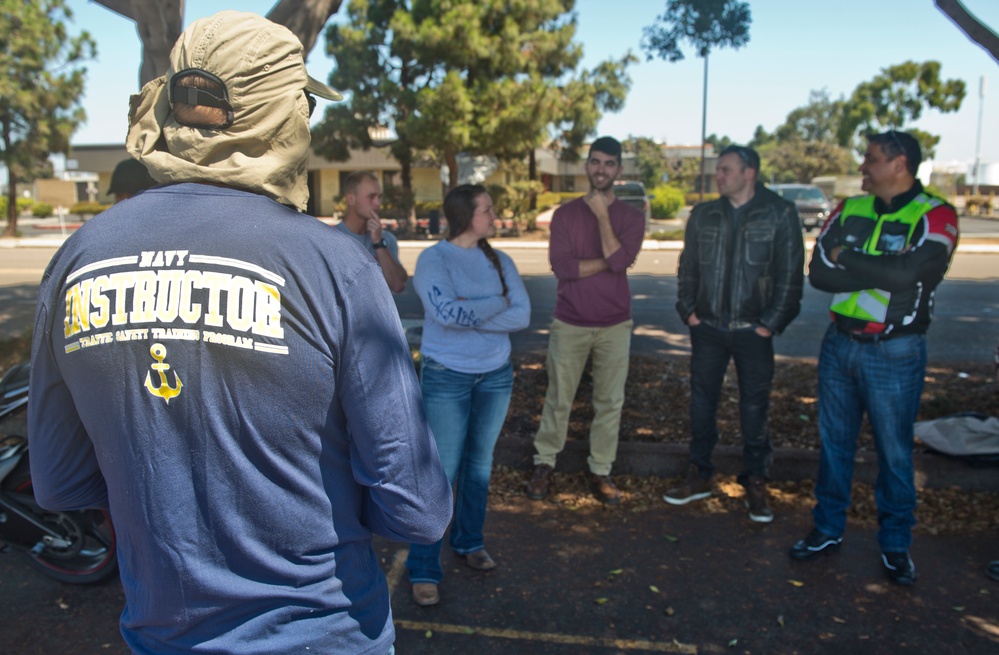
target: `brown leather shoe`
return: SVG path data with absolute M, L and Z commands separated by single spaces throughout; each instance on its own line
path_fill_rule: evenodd
M 465 561 L 467 566 L 475 570 L 482 571 L 488 571 L 496 568 L 497 564 L 490 556 L 485 549 L 482 549 L 471 553 L 458 555 Z
M 529 498 L 533 500 L 542 500 L 548 495 L 553 467 L 546 464 L 540 464 L 535 466 L 531 480 L 526 484 L 526 493 Z
M 609 476 L 603 476 L 591 473 L 590 477 L 593 494 L 601 501 L 606 504 L 611 505 L 619 504 L 623 495 L 613 482 Z
M 415 603 L 420 606 L 425 607 L 439 604 L 440 598 L 437 584 L 433 583 L 420 582 L 412 584 L 412 596 Z

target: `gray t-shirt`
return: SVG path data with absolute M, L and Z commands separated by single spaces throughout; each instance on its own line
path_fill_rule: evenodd
M 355 233 L 342 221 L 333 227 L 352 237 L 356 240 L 377 260 L 374 246 L 371 240 L 370 235 L 366 230 L 360 235 Z M 388 250 L 395 260 L 399 261 L 398 243 L 396 237 L 389 231 L 383 229 L 382 234 Z

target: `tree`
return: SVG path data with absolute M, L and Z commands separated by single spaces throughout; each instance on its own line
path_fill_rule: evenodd
M 798 182 L 809 183 L 815 176 L 848 174 L 856 170 L 857 165 L 850 151 L 835 144 L 825 141 L 805 141 L 798 138 L 789 141 L 772 142 L 759 149 L 762 161 L 760 179 L 778 183 Z
M 662 146 L 652 139 L 645 137 L 630 137 L 622 144 L 624 150 L 634 154 L 640 179 L 649 191 L 663 182 L 663 175 L 667 173 L 667 166 L 662 150 Z
M 862 135 L 871 132 L 880 132 L 891 129 L 902 129 L 908 122 L 918 120 L 924 108 L 929 107 L 946 113 L 958 110 L 965 95 L 965 82 L 958 79 L 942 80 L 940 76 L 941 63 L 934 61 L 919 63 L 908 61 L 901 64 L 885 68 L 870 81 L 861 83 L 845 102 L 843 115 L 837 137 L 838 143 L 845 147 L 856 146 L 858 151 L 862 151 L 859 142 Z M 915 129 L 908 129 L 920 142 L 925 158 L 931 158 L 940 137 Z
M 370 149 L 372 129 L 392 126 L 398 138 L 390 146 L 392 155 L 400 162 L 403 193 L 412 196 L 412 164 L 417 156 L 429 155 L 437 164 L 448 164 L 451 185 L 456 184 L 458 153 L 485 154 L 504 159 L 525 158 L 537 147 L 555 140 L 570 157 L 594 130 L 602 108 L 620 108 L 629 83 L 624 71 L 631 58 L 605 63 L 595 69 L 572 76 L 582 56 L 582 47 L 572 41 L 575 35 L 574 0 L 523 0 L 515 2 L 461 0 L 421 3 L 398 0 L 355 0 L 348 5 L 347 24 L 330 26 L 326 34 L 326 52 L 339 62 L 330 82 L 353 93 L 349 101 L 327 108 L 325 118 L 313 134 L 316 152 L 332 159 L 346 160 L 350 148 Z
M 0 58 L 0 154 L 8 172 L 7 226 L 4 236 L 15 236 L 17 226 L 16 198 L 18 182 L 32 179 L 47 170 L 49 154 L 68 152 L 72 133 L 85 119 L 85 113 L 80 105 L 86 69 L 80 64 L 96 55 L 96 44 L 87 32 L 70 37 L 65 22 L 73 16 L 63 0 L 0 0 L 0 40 L 4 45 Z
M 826 89 L 812 90 L 809 95 L 809 103 L 791 111 L 782 125 L 777 128 L 774 135 L 778 141 L 787 141 L 799 139 L 805 141 L 816 141 L 836 143 L 841 121 L 843 120 L 845 100 L 833 100 Z
M 731 138 L 726 135 L 720 137 L 716 134 L 713 133 L 704 139 L 705 143 L 712 146 L 716 154 L 725 148 L 733 144 L 734 143 Z
M 999 36 L 967 10 L 959 0 L 935 0 L 936 6 L 962 31 L 974 42 L 984 48 L 999 64 Z
M 143 48 L 139 78 L 141 86 L 165 73 L 169 65 L 169 54 L 182 29 L 185 0 L 93 0 L 98 4 L 134 22 Z M 343 0 L 280 0 L 272 9 L 267 17 L 271 20 L 289 28 L 302 42 L 306 55 L 311 51 L 319 35 L 329 18 L 339 10 Z
M 751 18 L 748 3 L 731 0 L 667 0 L 665 13 L 657 17 L 656 22 L 651 26 L 644 28 L 642 46 L 647 53 L 647 61 L 657 56 L 672 63 L 683 60 L 684 56 L 680 48 L 681 42 L 688 42 L 696 48 L 698 56 L 704 58 L 704 73 L 702 111 L 702 139 L 700 191 L 703 200 L 705 174 L 704 149 L 706 130 L 707 102 L 708 58 L 711 48 L 730 46 L 737 49 L 748 43 Z

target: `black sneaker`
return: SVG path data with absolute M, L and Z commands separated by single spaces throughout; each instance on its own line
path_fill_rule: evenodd
M 832 537 L 825 534 L 817 529 L 813 529 L 805 538 L 795 543 L 791 548 L 789 552 L 791 558 L 800 561 L 809 561 L 816 558 L 820 555 L 827 554 L 838 550 L 842 541 L 842 537 Z
M 746 486 L 746 495 L 745 502 L 746 506 L 749 510 L 749 517 L 751 521 L 762 523 L 769 523 L 773 521 L 773 513 L 769 506 L 767 499 L 767 493 L 766 480 L 761 477 L 753 476 L 748 479 Z
M 912 586 L 917 578 L 914 564 L 908 552 L 883 552 L 882 559 L 888 578 L 894 583 L 901 586 Z
M 669 489 L 663 497 L 664 501 L 672 505 L 684 505 L 690 502 L 707 498 L 712 494 L 712 485 L 710 477 L 706 478 L 701 476 L 698 466 L 694 464 L 689 464 L 685 480 L 677 487 Z

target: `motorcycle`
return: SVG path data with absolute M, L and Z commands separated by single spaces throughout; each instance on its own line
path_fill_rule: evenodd
M 77 584 L 98 583 L 117 572 L 117 560 L 115 550 L 116 538 L 109 514 L 106 510 L 54 511 L 41 508 L 35 501 L 32 490 L 27 439 L 23 436 L 0 434 L 0 552 L 7 552 L 13 548 L 23 554 L 28 565 L 44 574 L 61 582 Z M 19 412 L 25 411 L 27 407 L 30 364 L 26 363 L 10 368 L 0 380 L 0 422 L 8 421 Z

